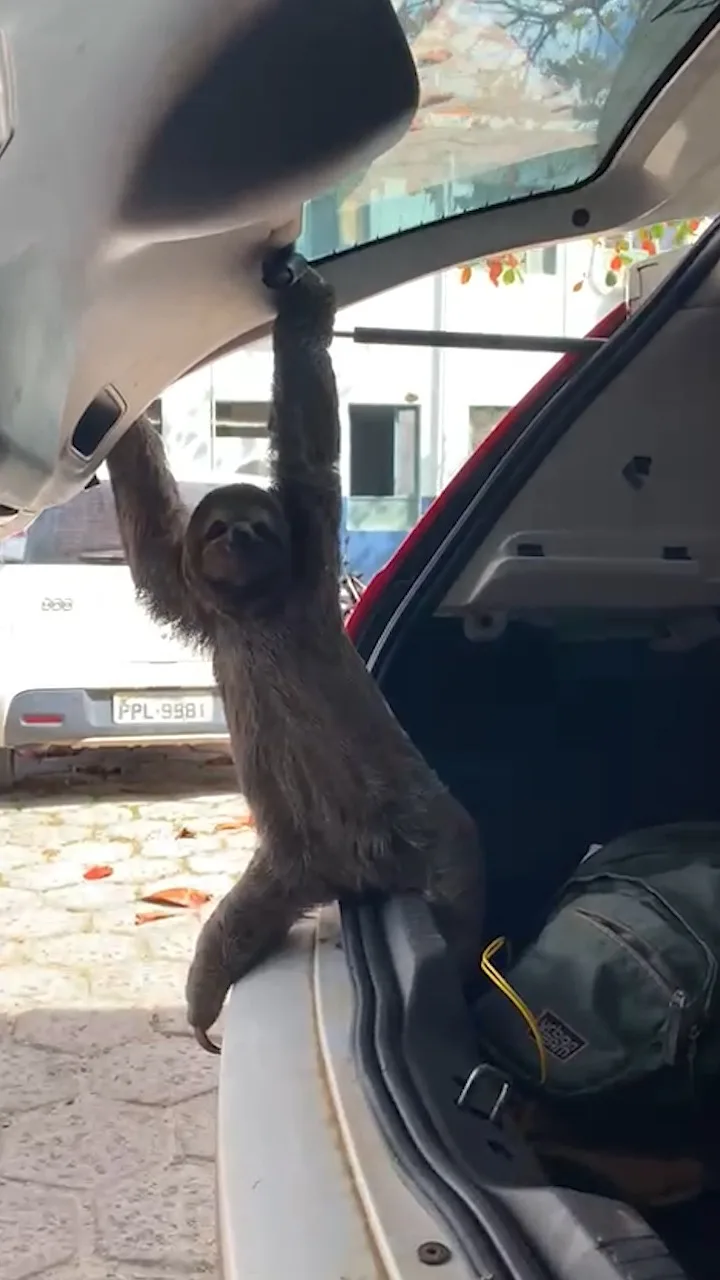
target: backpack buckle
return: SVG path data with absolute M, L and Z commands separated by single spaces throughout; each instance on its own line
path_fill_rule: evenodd
M 487 1117 L 492 1124 L 497 1122 L 509 1098 L 511 1090 L 511 1083 L 503 1073 L 490 1063 L 483 1062 L 477 1064 L 470 1072 L 456 1100 L 456 1105 L 461 1109 L 467 1105 L 478 1081 L 482 1078 L 486 1079 L 493 1078 L 499 1086 L 493 1103 Z

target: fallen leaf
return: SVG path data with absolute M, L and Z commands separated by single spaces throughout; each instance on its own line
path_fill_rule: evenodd
M 136 926 L 173 918 L 173 913 L 165 911 L 157 911 L 153 912 L 143 912 L 135 914 L 135 924 Z
M 433 106 L 445 104 L 451 101 L 454 95 L 450 93 L 433 92 L 423 96 L 421 100 L 421 107 L 427 108 Z
M 176 833 L 176 838 L 179 839 L 195 838 L 196 833 L 186 826 L 182 826 Z
M 109 865 L 94 865 L 87 868 L 83 873 L 83 878 L 88 881 L 93 881 L 107 878 L 113 874 L 113 868 Z
M 452 57 L 450 50 L 443 48 L 429 50 L 420 56 L 419 61 L 420 67 L 425 66 L 440 65 Z
M 247 814 L 234 819 L 229 820 L 218 823 L 214 828 L 214 835 L 225 831 L 246 830 L 255 828 L 255 824 L 251 815 Z
M 184 887 L 163 889 L 142 896 L 141 901 L 154 905 L 186 908 L 191 909 L 200 907 L 211 901 L 211 895 L 201 890 Z

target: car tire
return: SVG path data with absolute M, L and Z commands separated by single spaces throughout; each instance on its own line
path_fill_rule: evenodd
M 13 788 L 15 781 L 15 753 L 12 749 L 4 748 L 0 748 L 0 792 L 7 791 Z

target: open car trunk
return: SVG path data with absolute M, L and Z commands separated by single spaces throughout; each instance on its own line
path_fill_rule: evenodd
M 487 914 L 478 924 L 478 957 L 487 942 L 502 935 L 511 943 L 513 960 L 541 929 L 559 890 L 589 849 L 622 834 L 665 823 L 720 819 L 715 742 L 720 706 L 720 442 L 716 428 L 720 331 L 720 234 L 716 227 L 705 244 L 551 401 L 488 446 L 488 467 L 477 466 L 478 490 L 435 553 L 433 567 L 400 607 L 383 644 L 358 634 L 394 713 L 477 823 L 488 864 Z M 720 1105 L 675 1114 L 644 1106 L 642 1089 L 629 1092 L 609 1109 L 600 1099 L 574 1112 L 573 1139 L 656 1160 L 699 1158 L 706 1167 L 708 1190 L 684 1204 L 647 1208 L 643 1183 L 622 1185 L 580 1163 L 551 1160 L 524 1137 L 512 1096 L 494 1113 L 502 1089 L 496 1073 L 482 1071 L 459 1105 L 458 1099 L 482 1057 L 473 1025 L 473 1003 L 486 981 L 479 972 L 463 992 L 424 905 L 396 899 L 373 916 L 370 908 L 345 912 L 349 954 L 365 956 L 367 991 L 376 1013 L 362 1061 L 373 1090 L 371 1039 L 385 1067 L 384 1085 L 400 1111 L 424 1116 L 423 1157 L 486 1225 L 500 1203 L 555 1276 L 716 1277 L 720 1243 Z M 397 574 L 411 581 L 412 547 Z
M 712 637 L 679 651 L 663 648 L 666 620 L 656 618 L 657 640 L 639 634 L 617 637 L 618 620 L 600 615 L 584 620 L 596 634 L 578 638 L 578 625 L 552 628 L 527 621 L 511 623 L 500 637 L 486 642 L 468 638 L 462 618 L 430 618 L 388 674 L 384 690 L 405 727 L 478 824 L 488 866 L 488 912 L 478 936 L 478 953 L 494 937 L 507 937 L 513 959 L 541 928 L 561 886 L 590 847 L 636 829 L 676 821 L 720 819 L 714 744 L 720 708 L 720 637 Z M 653 1105 L 643 1112 L 641 1090 L 610 1107 L 596 1100 L 573 1112 L 573 1125 L 587 1133 L 587 1148 L 648 1157 L 651 1176 L 664 1174 L 655 1162 L 691 1157 L 706 1161 L 719 1187 L 686 1204 L 649 1211 L 642 1205 L 647 1166 L 638 1167 L 638 1205 L 693 1280 L 715 1278 L 720 1247 L 720 1108 L 664 1118 Z M 611 1180 L 577 1162 L 543 1161 L 549 1181 L 602 1196 L 614 1194 Z M 476 984 L 465 992 L 470 1025 L 472 1000 L 487 987 L 479 971 Z M 467 1111 L 468 1137 L 477 1127 L 477 1116 Z M 456 1097 L 461 1091 L 462 1071 L 457 1074 Z M 619 1199 L 626 1187 L 613 1189 Z
M 487 642 L 468 641 L 461 620 L 433 618 L 399 667 L 390 691 L 394 708 L 446 782 L 474 816 L 481 832 L 488 865 L 488 907 L 481 944 L 501 935 L 509 940 L 513 959 L 540 930 L 560 888 L 590 846 L 640 828 L 678 821 L 720 819 L 714 744 L 720 708 L 720 638 L 710 639 L 684 652 L 660 651 L 646 638 L 602 637 L 602 618 L 597 617 L 597 638 L 582 639 L 528 623 L 513 623 L 500 638 Z M 720 1240 L 720 1111 L 662 1119 L 653 1105 L 645 1114 L 636 1093 L 611 1108 L 596 1100 L 573 1113 L 573 1124 L 586 1129 L 589 1151 L 606 1148 L 659 1159 L 700 1154 L 715 1170 L 718 1188 L 690 1204 L 653 1211 L 648 1217 L 695 1280 L 715 1278 Z M 583 1189 L 609 1187 L 608 1178 L 558 1159 L 547 1165 L 548 1176 Z M 642 1201 L 644 1167 L 639 1168 L 638 1197 Z M 486 985 L 478 973 L 477 995 Z

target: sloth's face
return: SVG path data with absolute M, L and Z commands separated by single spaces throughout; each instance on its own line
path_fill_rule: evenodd
M 237 484 L 220 488 L 205 496 L 193 513 L 187 532 L 187 551 L 193 576 L 207 584 L 241 591 L 253 587 L 272 586 L 286 575 L 289 567 L 289 532 L 283 511 L 273 495 L 252 485 Z

